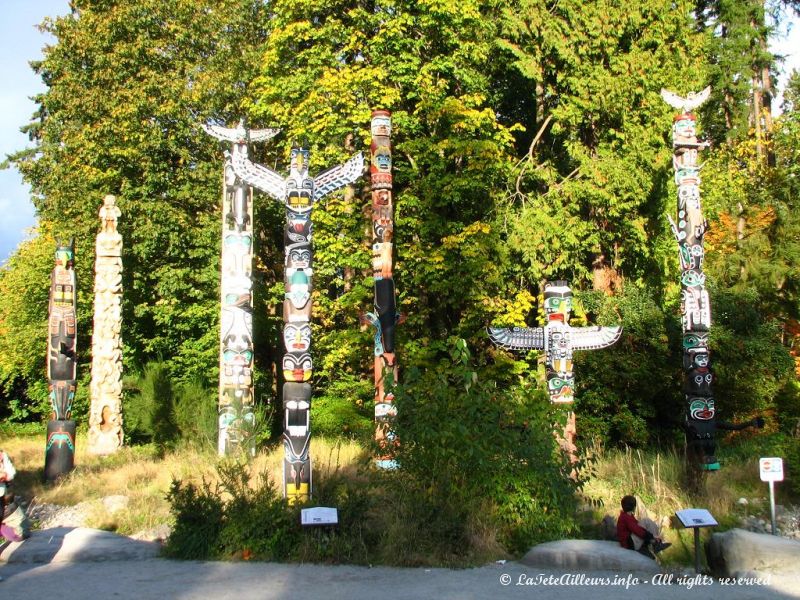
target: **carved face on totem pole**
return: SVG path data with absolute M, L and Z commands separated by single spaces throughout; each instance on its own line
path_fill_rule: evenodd
M 301 382 L 306 382 L 311 379 L 313 370 L 313 363 L 310 353 L 306 352 L 288 352 L 284 355 L 282 363 L 283 374 L 286 381 Z
M 284 443 L 285 455 L 283 468 L 286 496 L 291 503 L 307 498 L 310 492 L 311 480 L 311 464 L 308 453 L 310 442 L 309 415 L 312 389 L 310 385 L 306 383 L 287 382 L 283 388 L 284 424 Z
M 286 182 L 286 188 L 287 192 L 286 201 L 287 208 L 295 212 L 308 212 L 312 209 L 313 201 L 313 190 L 314 186 L 313 179 L 309 176 L 308 172 L 309 150 L 298 148 L 293 148 L 291 152 L 290 169 L 290 174 Z
M 285 243 L 287 246 L 295 243 L 310 243 L 312 238 L 313 227 L 311 219 L 309 215 L 289 211 L 287 214 L 287 222 L 285 234 Z
M 286 352 L 308 352 L 311 342 L 311 329 L 309 323 L 287 323 L 284 328 L 284 341 Z
M 546 283 L 544 291 L 544 307 L 547 321 L 568 324 L 571 312 L 573 307 L 572 302 L 572 294 L 571 290 L 565 281 L 557 281 L 550 283 Z

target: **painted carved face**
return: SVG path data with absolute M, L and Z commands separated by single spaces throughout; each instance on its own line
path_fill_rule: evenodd
M 695 118 L 693 115 L 685 114 L 677 118 L 676 119 L 673 126 L 673 134 L 676 138 L 680 138 L 684 140 L 688 140 L 696 138 L 696 129 Z
M 689 184 L 691 185 L 681 185 L 678 190 L 679 205 L 681 208 L 685 208 L 689 210 L 700 210 L 700 191 L 697 185 Z
M 286 381 L 299 382 L 305 382 L 311 379 L 313 367 L 311 356 L 308 352 L 303 353 L 288 353 L 283 356 L 283 373 Z
M 292 303 L 295 308 L 299 309 L 304 307 L 308 302 L 310 298 L 310 281 L 306 270 L 302 269 L 294 269 L 286 268 L 286 274 L 287 280 L 285 297 Z
M 701 182 L 699 175 L 699 169 L 694 166 L 686 166 L 676 169 L 674 178 L 677 186 L 699 186 Z
M 708 338 L 708 333 L 686 333 L 683 337 L 683 349 L 688 350 L 698 348 L 707 348 Z
M 287 185 L 287 196 L 286 205 L 290 210 L 298 212 L 307 212 L 311 210 L 312 206 L 313 182 L 311 179 L 306 177 L 298 181 L 290 179 Z
M 284 328 L 284 339 L 285 347 L 287 352 L 308 352 L 311 342 L 311 327 L 307 324 L 297 324 L 287 323 Z
M 372 160 L 372 167 L 379 172 L 387 173 L 390 172 L 392 164 L 390 147 L 386 146 L 378 146 L 374 148 Z
M 568 377 L 564 377 L 557 375 L 555 375 L 548 378 L 548 392 L 552 402 L 570 402 L 573 400 L 574 378 Z
M 693 419 L 706 421 L 714 419 L 715 414 L 715 403 L 713 398 L 695 398 L 690 399 L 689 409 L 690 417 Z
M 303 269 L 307 269 L 311 267 L 312 257 L 312 251 L 310 245 L 306 243 L 296 243 L 286 247 L 286 268 Z
M 371 133 L 373 137 L 382 136 L 391 137 L 391 118 L 388 111 L 374 111 L 371 122 Z
M 572 294 L 571 290 L 566 284 L 556 283 L 549 283 L 545 285 L 544 296 L 544 308 L 548 321 L 559 321 L 563 323 L 568 323 L 572 307 Z
M 689 394 L 699 396 L 711 396 L 711 387 L 713 380 L 713 374 L 706 368 L 698 368 L 688 371 L 685 383 L 686 391 Z
M 74 251 L 71 247 L 67 246 L 60 246 L 56 248 L 55 257 L 55 265 L 65 268 L 71 268 L 74 260 Z
M 291 148 L 290 163 L 291 169 L 300 172 L 307 171 L 310 154 L 308 150 L 303 148 Z
M 294 243 L 307 243 L 311 241 L 313 226 L 310 218 L 308 214 L 289 212 L 287 222 L 285 233 L 285 243 L 288 245 Z
M 695 270 L 687 270 L 682 273 L 681 280 L 682 284 L 688 287 L 697 287 L 704 286 L 706 277 L 704 273 L 701 273 Z
M 226 363 L 246 366 L 250 366 L 253 357 L 253 353 L 251 349 L 229 348 L 225 348 L 223 351 L 223 361 Z

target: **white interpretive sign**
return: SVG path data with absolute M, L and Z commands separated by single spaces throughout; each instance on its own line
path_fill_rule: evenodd
M 716 526 L 719 524 L 718 523 L 707 509 L 702 509 L 688 508 L 676 512 L 675 514 L 685 528 L 694 528 Z
M 301 510 L 301 525 L 306 526 L 329 526 L 338 524 L 338 512 L 336 508 L 326 507 L 314 507 Z

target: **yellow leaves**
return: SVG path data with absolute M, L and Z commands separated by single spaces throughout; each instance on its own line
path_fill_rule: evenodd
M 442 238 L 442 246 L 446 249 L 453 249 L 466 244 L 469 238 L 476 235 L 488 235 L 491 231 L 491 225 L 478 221 L 467 226 L 460 233 Z

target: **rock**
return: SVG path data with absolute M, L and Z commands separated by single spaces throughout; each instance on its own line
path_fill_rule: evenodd
M 168 538 L 171 533 L 171 526 L 164 524 L 158 526 L 137 532 L 129 537 L 134 540 L 152 541 L 162 543 Z
M 604 540 L 608 540 L 611 541 L 616 540 L 616 519 L 611 515 L 607 515 L 602 518 L 601 525 L 601 532 Z
M 714 575 L 720 577 L 737 577 L 741 574 L 753 572 L 759 573 L 792 574 L 800 575 L 800 542 L 776 536 L 751 532 L 740 529 L 733 529 L 722 533 L 714 533 L 706 546 L 706 550 L 709 567 Z
M 160 544 L 153 542 L 133 540 L 129 538 L 105 531 L 80 527 L 76 528 L 60 527 L 56 528 L 32 532 L 31 537 L 21 542 L 12 543 L 0 553 L 0 562 L 35 564 L 39 563 L 90 562 L 120 560 L 138 560 L 157 557 L 160 551 Z
M 749 504 L 749 500 L 748 502 L 747 498 L 742 497 L 737 500 L 737 504 L 744 506 L 750 505 Z
M 634 551 L 623 548 L 616 542 L 593 540 L 560 540 L 536 545 L 519 561 L 523 564 L 534 567 L 553 568 L 571 572 L 592 570 L 621 572 L 660 573 L 659 564 Z
M 129 503 L 129 497 L 122 495 L 113 495 L 111 496 L 107 496 L 102 499 L 102 503 L 106 511 L 112 515 L 117 512 L 127 508 Z

